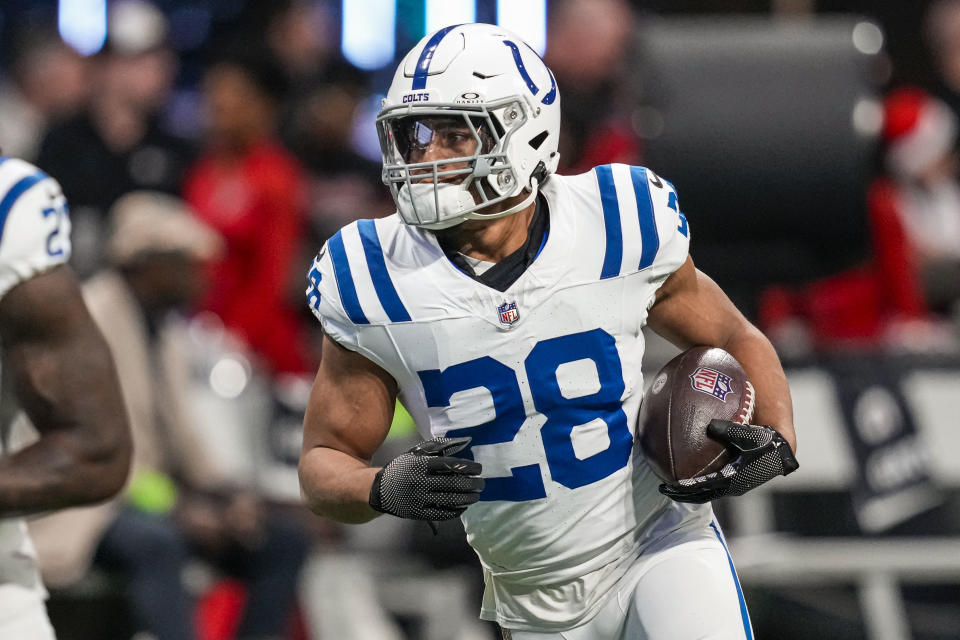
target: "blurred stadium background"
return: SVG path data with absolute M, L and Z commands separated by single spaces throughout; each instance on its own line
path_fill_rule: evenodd
M 397 58 L 426 33 L 443 25 L 471 21 L 500 22 L 529 39 L 556 73 L 563 105 L 562 172 L 577 172 L 608 161 L 646 164 L 674 183 L 693 231 L 692 256 L 774 341 L 788 370 L 795 404 L 801 472 L 716 507 L 728 533 L 759 639 L 943 640 L 960 638 L 960 467 L 955 456 L 960 410 L 960 189 L 957 185 L 956 114 L 960 99 L 960 7 L 957 2 L 805 0 L 155 0 L 5 0 L 0 7 L 0 146 L 6 155 L 25 157 L 61 181 L 72 208 L 76 269 L 86 277 L 111 264 L 106 240 L 113 203 L 132 190 L 178 194 L 227 237 L 227 256 L 239 273 L 261 246 L 275 267 L 238 309 L 226 309 L 213 291 L 189 316 L 190 404 L 202 441 L 235 483 L 255 490 L 275 509 L 294 516 L 311 532 L 313 550 L 303 571 L 290 639 L 495 638 L 491 628 L 477 621 L 480 571 L 456 524 L 446 524 L 436 539 L 424 528 L 389 518 L 351 529 L 310 517 L 300 506 L 296 474 L 302 412 L 319 351 L 319 330 L 302 301 L 303 279 L 312 255 L 332 232 L 354 218 L 390 215 L 393 203 L 379 180 L 379 154 L 373 120 Z M 134 632 L 122 579 L 96 569 L 77 579 L 51 578 L 50 612 L 61 640 L 129 639 Z M 196 626 L 203 640 L 229 639 L 243 591 L 199 561 L 183 575 L 200 602 Z M 268 145 L 264 170 L 220 176 L 208 166 L 227 146 Z M 674 354 L 673 348 L 652 335 L 644 370 L 655 371 Z M 384 457 L 416 437 L 400 411 Z M 231 84 L 211 72 L 226 59 L 240 66 L 251 86 Z M 281 183 L 288 193 L 265 198 L 254 215 L 241 201 Z M 230 222 L 234 213 L 255 226 L 239 241 Z M 252 315 L 277 305 L 290 313 Z M 257 322 L 284 329 L 257 333 Z

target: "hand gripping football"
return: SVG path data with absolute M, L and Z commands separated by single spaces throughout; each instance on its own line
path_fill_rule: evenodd
M 638 426 L 640 448 L 652 470 L 663 481 L 669 483 L 718 471 L 733 458 L 724 445 L 709 438 L 706 434 L 707 424 L 715 418 L 747 423 L 752 419 L 754 404 L 754 390 L 743 369 L 734 357 L 721 348 L 695 347 L 682 353 L 666 364 L 656 375 L 641 404 Z

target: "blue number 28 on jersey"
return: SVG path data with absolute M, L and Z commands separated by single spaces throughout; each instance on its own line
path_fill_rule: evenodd
M 628 464 L 633 443 L 621 399 L 625 388 L 621 365 L 614 338 L 602 329 L 593 330 L 544 340 L 536 344 L 523 362 L 535 409 L 547 419 L 540 431 L 551 478 L 565 487 L 575 489 L 603 479 Z M 418 371 L 429 407 L 449 407 L 452 394 L 481 387 L 487 389 L 492 396 L 495 413 L 493 420 L 481 425 L 448 431 L 447 437 L 472 436 L 470 447 L 510 442 L 514 439 L 527 418 L 517 373 L 507 365 L 489 356 L 485 356 L 439 370 Z M 488 478 L 480 500 L 526 501 L 546 497 L 540 465 L 536 463 L 512 468 L 510 476 Z M 591 360 L 596 367 L 600 385 L 598 392 L 569 399 L 562 393 L 557 375 L 559 366 L 579 360 Z M 598 419 L 606 424 L 610 445 L 604 450 L 582 459 L 576 457 L 572 437 L 573 428 Z M 463 455 L 473 457 L 468 448 Z

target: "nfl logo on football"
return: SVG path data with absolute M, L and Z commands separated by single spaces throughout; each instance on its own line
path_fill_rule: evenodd
M 499 306 L 498 308 L 499 318 L 500 322 L 505 325 L 511 325 L 519 319 L 519 313 L 515 302 L 509 302 Z
M 732 378 L 716 370 L 704 367 L 700 367 L 694 374 L 690 375 L 692 387 L 696 390 L 713 396 L 724 402 L 727 395 L 732 392 Z

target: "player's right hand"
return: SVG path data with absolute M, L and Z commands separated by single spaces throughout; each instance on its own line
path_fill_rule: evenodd
M 675 501 L 701 504 L 726 496 L 739 496 L 780 475 L 786 476 L 796 470 L 799 465 L 788 442 L 771 426 L 745 424 L 728 420 L 712 419 L 705 431 L 709 437 L 722 443 L 736 456 L 734 460 L 719 471 L 695 478 L 681 480 L 676 484 L 662 484 L 658 490 Z
M 370 493 L 369 503 L 375 510 L 403 518 L 419 520 L 445 520 L 457 517 L 470 505 L 477 501 L 484 486 L 484 479 L 479 476 L 482 470 L 481 464 L 472 460 L 452 456 L 466 447 L 472 439 L 468 437 L 454 438 L 436 438 L 422 442 L 396 458 L 376 474 Z

